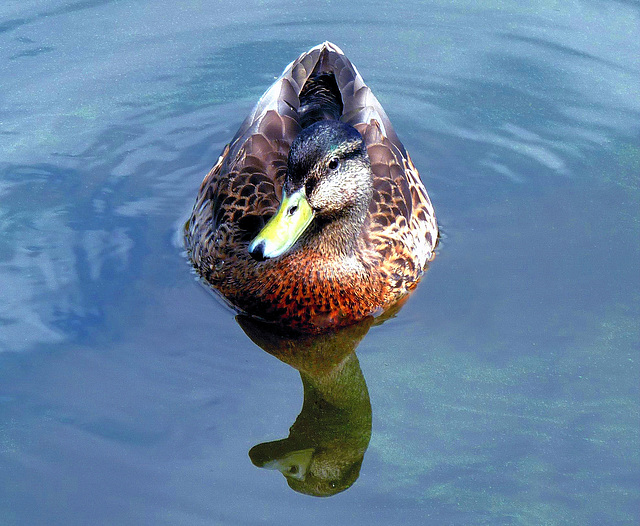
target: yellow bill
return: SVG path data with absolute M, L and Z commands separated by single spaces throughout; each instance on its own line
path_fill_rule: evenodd
M 302 189 L 288 196 L 283 192 L 283 198 L 278 210 L 265 226 L 249 245 L 248 250 L 254 259 L 261 261 L 267 259 L 277 257 L 290 249 L 306 229 L 314 218 L 314 214 L 304 194 L 304 190 Z
M 260 467 L 267 469 L 276 469 L 287 477 L 299 480 L 304 480 L 305 478 L 315 450 L 311 448 L 301 450 L 289 452 L 282 457 L 265 463 L 265 464 Z

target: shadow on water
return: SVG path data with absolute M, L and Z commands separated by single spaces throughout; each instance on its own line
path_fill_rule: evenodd
M 281 471 L 293 491 L 317 497 L 328 497 L 349 489 L 359 477 L 363 459 L 371 438 L 371 404 L 366 382 L 355 351 L 372 326 L 381 325 L 399 312 L 407 299 L 403 298 L 377 318 L 369 317 L 353 325 L 322 334 L 307 335 L 289 331 L 277 325 L 239 314 L 235 319 L 247 336 L 262 349 L 299 372 L 305 398 L 300 413 L 291 427 L 287 438 L 255 445 L 249 452 L 250 459 L 257 467 Z
M 277 470 L 283 474 L 289 486 L 297 492 L 319 497 L 328 497 L 344 491 L 353 485 L 357 479 L 371 437 L 372 413 L 368 390 L 355 350 L 372 326 L 381 324 L 397 313 L 402 305 L 396 305 L 378 319 L 370 317 L 354 325 L 320 335 L 304 335 L 285 331 L 280 327 L 242 315 L 237 316 L 237 322 L 249 338 L 262 349 L 298 371 L 303 385 L 304 399 L 301 411 L 291 427 L 287 438 L 258 444 L 250 449 L 249 455 L 254 465 L 261 468 Z
M 300 373 L 304 391 L 304 402 L 300 413 L 291 427 L 287 438 L 255 445 L 249 452 L 250 460 L 258 467 L 278 470 L 284 475 L 290 487 L 298 492 L 319 497 L 330 496 L 348 489 L 358 478 L 363 458 L 371 437 L 372 415 L 368 389 L 354 350 L 372 325 L 373 319 L 368 319 L 354 326 L 319 336 L 303 336 L 283 333 L 266 323 L 239 315 L 236 320 L 249 338 L 264 350 L 295 369 Z

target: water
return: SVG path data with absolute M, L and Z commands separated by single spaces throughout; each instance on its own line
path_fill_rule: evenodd
M 637 524 L 640 520 L 639 418 L 640 192 L 640 9 L 635 2 L 409 3 L 392 7 L 363 2 L 346 9 L 331 3 L 249 3 L 77 1 L 4 1 L 0 15 L 0 524 L 406 524 L 568 525 Z M 381 101 L 424 178 L 444 232 L 438 255 L 421 285 L 393 320 L 346 337 L 358 349 L 356 358 L 338 345 L 352 391 L 341 394 L 351 431 L 331 419 L 341 441 L 333 450 L 357 460 L 366 446 L 357 479 L 349 489 L 327 499 L 293 492 L 279 473 L 254 466 L 248 453 L 254 446 L 287 438 L 306 398 L 332 392 L 322 369 L 293 354 L 264 353 L 223 306 L 195 280 L 181 250 L 179 228 L 188 215 L 201 180 L 257 98 L 286 65 L 301 52 L 326 39 L 341 45 Z M 289 441 L 309 440 L 305 408 Z M 350 404 L 352 394 L 371 403 Z

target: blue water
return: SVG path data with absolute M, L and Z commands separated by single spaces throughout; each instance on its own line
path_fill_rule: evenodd
M 358 2 L 347 8 L 334 3 L 114 1 L 8 1 L 0 9 L 0 525 L 281 524 L 585 525 L 640 524 L 640 8 L 636 2 L 406 2 L 388 8 L 385 3 Z M 202 179 L 259 96 L 291 59 L 326 39 L 341 46 L 381 101 L 422 175 L 443 229 L 439 252 L 423 282 L 395 318 L 371 329 L 358 345 L 357 358 L 370 400 L 372 430 L 357 480 L 346 491 L 322 500 L 292 491 L 280 473 L 255 467 L 247 454 L 255 445 L 286 438 L 302 407 L 303 389 L 300 372 L 255 345 L 226 309 L 195 278 L 183 254 L 180 233 Z

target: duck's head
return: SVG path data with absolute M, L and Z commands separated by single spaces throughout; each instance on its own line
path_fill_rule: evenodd
M 280 207 L 276 213 L 249 245 L 249 253 L 259 261 L 279 256 L 291 249 L 298 240 L 318 243 L 318 247 L 340 254 L 347 254 L 353 247 L 362 226 L 372 195 L 372 171 L 365 143 L 359 132 L 351 126 L 338 121 L 318 121 L 302 130 L 291 145 Z

